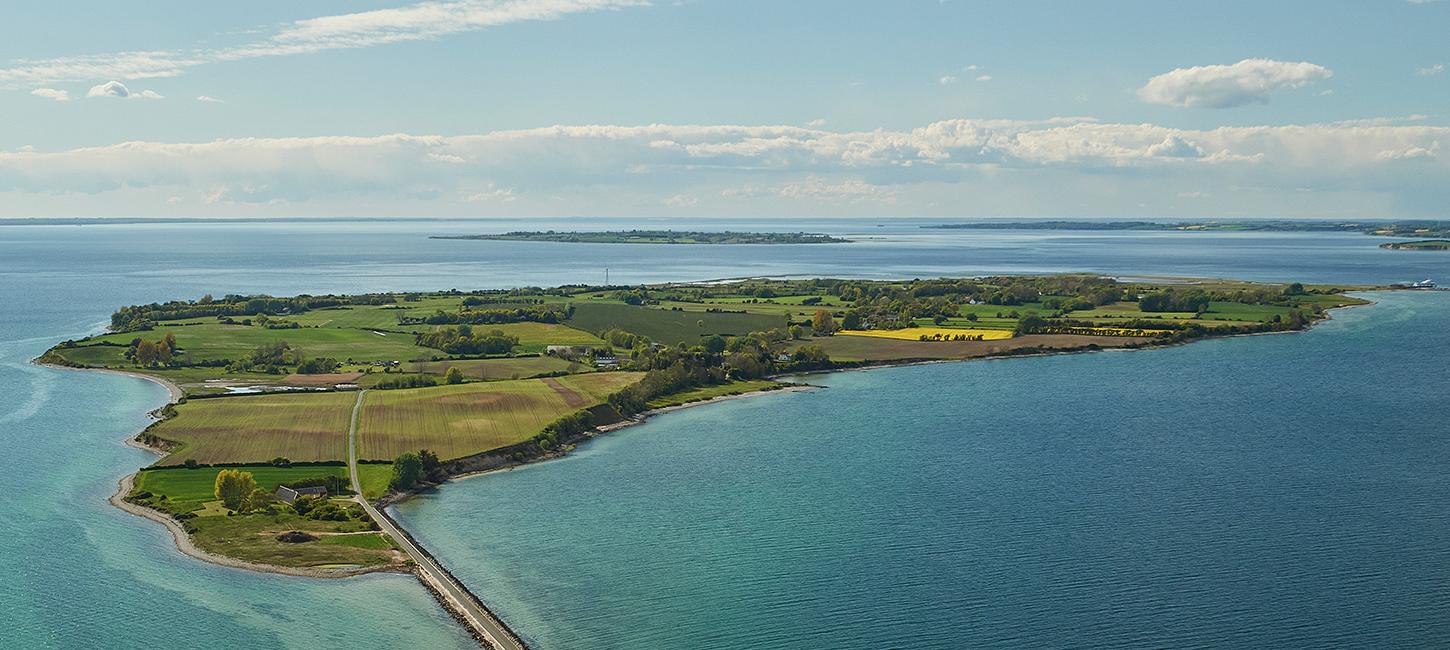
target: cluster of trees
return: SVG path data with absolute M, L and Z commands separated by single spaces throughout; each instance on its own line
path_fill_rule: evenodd
M 398 320 L 401 325 L 501 324 L 523 322 L 560 323 L 568 319 L 572 314 L 572 305 L 553 305 L 535 304 L 527 306 L 505 309 L 466 310 L 450 312 L 440 310 L 429 316 L 417 317 L 399 315 Z
M 260 346 L 243 358 L 230 362 L 226 367 L 228 372 L 264 372 L 270 374 L 281 374 L 286 372 L 288 368 L 302 364 L 303 360 L 301 351 L 293 348 L 285 341 L 274 341 Z
M 159 341 L 149 341 L 138 338 L 133 339 L 124 355 L 128 359 L 143 367 L 171 366 L 178 350 L 175 335 L 168 331 Z
M 316 357 L 304 360 L 297 365 L 296 373 L 301 374 L 330 374 L 336 371 L 341 364 L 337 359 L 325 357 Z
M 392 476 L 388 487 L 395 491 L 407 491 L 428 483 L 440 482 L 446 477 L 440 458 L 433 452 L 425 448 L 416 452 L 406 452 L 395 458 L 392 467 Z
M 502 330 L 492 330 L 483 334 L 476 333 L 471 325 L 461 324 L 454 327 L 445 327 L 429 332 L 415 334 L 416 345 L 438 349 L 450 354 L 465 355 L 504 354 L 510 352 L 514 346 L 518 345 L 518 337 L 505 334 Z
M 475 296 L 465 297 L 462 302 L 463 306 L 468 307 L 474 307 L 489 304 L 543 304 L 543 300 L 538 298 L 530 298 L 511 296 Z
M 289 313 L 295 314 L 315 309 L 347 305 L 374 305 L 395 303 L 399 298 L 393 294 L 370 294 L 350 296 L 313 296 L 305 295 L 287 298 L 260 296 L 227 295 L 217 301 L 209 294 L 196 301 L 173 301 L 123 307 L 111 315 L 112 331 L 125 332 L 151 329 L 157 321 L 207 317 L 273 315 Z
M 984 335 L 960 334 L 946 334 L 938 332 L 933 334 L 923 334 L 919 336 L 919 341 L 979 341 L 984 340 Z
M 1183 312 L 1202 313 L 1206 311 L 1213 297 L 1207 292 L 1197 289 L 1179 291 L 1172 289 L 1144 294 L 1139 297 L 1139 310 L 1146 312 Z
M 437 380 L 431 375 L 416 374 L 412 375 L 402 375 L 383 378 L 373 385 L 373 389 L 384 390 L 431 387 L 437 385 Z

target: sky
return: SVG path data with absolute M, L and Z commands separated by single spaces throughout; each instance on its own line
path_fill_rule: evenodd
M 482 0 L 200 3 L 177 0 L 9 3 L 0 8 L 0 217 L 136 216 L 774 216 L 1450 218 L 1450 0 L 1148 1 Z

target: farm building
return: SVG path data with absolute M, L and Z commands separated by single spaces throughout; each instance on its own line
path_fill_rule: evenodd
M 292 504 L 298 499 L 304 497 L 325 497 L 328 493 L 326 487 L 319 486 L 313 487 L 292 488 L 285 486 L 279 486 L 276 491 L 275 494 L 279 499 L 288 504 Z

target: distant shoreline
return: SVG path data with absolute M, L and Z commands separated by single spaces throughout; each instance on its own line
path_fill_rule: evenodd
M 655 230 L 594 231 L 551 231 L 517 231 L 505 233 L 465 235 L 433 235 L 428 239 L 447 240 L 511 241 L 561 243 L 680 245 L 744 245 L 761 244 L 776 245 L 799 244 L 828 244 L 851 243 L 852 240 L 819 233 L 790 232 L 696 231 Z

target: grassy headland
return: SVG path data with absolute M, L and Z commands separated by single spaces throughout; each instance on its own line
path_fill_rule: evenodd
M 655 409 L 789 386 L 770 379 L 777 375 L 869 365 L 1181 343 L 1204 337 L 1302 329 L 1327 316 L 1327 309 L 1364 302 L 1343 293 L 1360 287 L 1215 281 L 1129 282 L 1087 275 L 876 281 L 822 279 L 618 286 L 572 286 L 494 291 L 308 296 L 224 296 L 123 307 L 113 315 L 109 333 L 56 345 L 39 360 L 53 364 L 142 374 L 176 383 L 184 394 L 137 438 L 165 456 L 138 474 L 126 501 L 175 519 L 200 550 L 236 559 L 288 567 L 402 567 L 403 560 L 349 497 L 348 433 L 356 410 L 358 457 L 361 490 L 368 501 L 423 487 L 457 475 L 561 454 L 600 426 L 627 421 Z M 327 487 L 326 496 L 293 498 L 281 488 Z
M 1432 240 L 1396 242 L 1381 244 L 1380 248 L 1392 250 L 1427 251 L 1450 251 L 1450 240 L 1442 239 L 1434 239 Z

